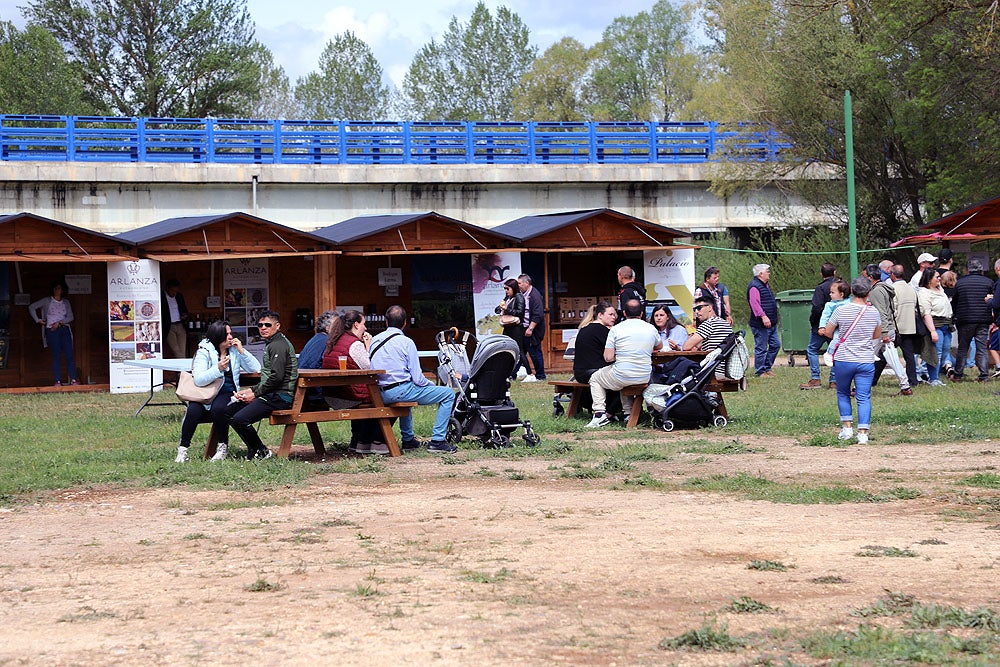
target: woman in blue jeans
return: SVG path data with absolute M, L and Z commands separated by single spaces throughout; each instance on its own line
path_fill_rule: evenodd
M 825 335 L 838 342 L 834 358 L 834 368 L 837 380 L 837 399 L 842 428 L 837 439 L 848 440 L 854 437 L 851 393 L 852 383 L 855 389 L 857 406 L 857 444 L 867 444 L 871 420 L 871 390 L 875 367 L 874 340 L 881 337 L 880 316 L 876 308 L 867 303 L 867 297 L 871 287 L 870 281 L 864 277 L 854 278 L 851 287 L 851 302 L 836 309 L 826 326 Z

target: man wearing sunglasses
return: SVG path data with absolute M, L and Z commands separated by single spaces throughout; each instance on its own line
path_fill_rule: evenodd
M 714 304 L 711 297 L 703 295 L 694 302 L 694 315 L 697 326 L 696 330 L 683 345 L 683 350 L 701 350 L 707 352 L 719 347 L 729 334 L 733 334 L 733 329 L 727 321 L 716 314 Z M 725 362 L 718 367 L 716 373 L 717 377 L 722 377 L 725 371 Z
M 292 344 L 280 330 L 280 317 L 276 311 L 265 311 L 257 323 L 259 334 L 266 342 L 259 384 L 249 388 L 243 389 L 234 394 L 236 401 L 230 404 L 227 414 L 232 427 L 248 447 L 248 460 L 271 458 L 272 453 L 263 443 L 253 425 L 257 422 L 269 416 L 273 411 L 290 408 L 298 374 L 296 353 Z

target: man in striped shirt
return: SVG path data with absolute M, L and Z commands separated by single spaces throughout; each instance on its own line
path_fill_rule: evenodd
M 683 346 L 683 350 L 702 350 L 708 352 L 720 346 L 729 334 L 733 334 L 733 329 L 726 320 L 716 315 L 712 299 L 706 295 L 696 299 L 693 306 L 695 319 L 697 326 L 695 333 L 690 336 Z M 716 377 L 723 377 L 725 373 L 725 361 L 716 368 Z

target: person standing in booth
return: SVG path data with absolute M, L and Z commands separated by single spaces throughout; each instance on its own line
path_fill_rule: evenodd
M 521 274 L 518 278 L 518 283 L 525 300 L 524 335 L 526 343 L 527 355 L 531 362 L 534 372 L 525 377 L 523 382 L 532 382 L 546 379 L 543 355 L 541 345 L 545 333 L 544 304 L 541 293 L 533 285 L 531 277 L 527 274 Z
M 170 358 L 183 358 L 187 356 L 187 333 L 186 326 L 189 316 L 183 294 L 179 291 L 180 281 L 173 278 L 167 280 L 164 291 L 161 295 L 162 330 L 164 338 L 164 352 L 170 351 Z
M 68 374 L 68 384 L 77 385 L 73 335 L 69 324 L 75 319 L 70 302 L 64 296 L 68 289 L 63 281 L 57 280 L 50 285 L 50 295 L 30 304 L 28 308 L 32 318 L 43 327 L 43 345 L 50 348 L 52 355 L 52 368 L 56 386 L 62 386 L 61 377 L 61 358 L 65 355 Z

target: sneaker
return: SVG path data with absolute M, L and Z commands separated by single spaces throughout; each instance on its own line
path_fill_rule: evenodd
M 256 451 L 253 458 L 257 460 L 264 460 L 269 459 L 273 457 L 273 452 L 269 449 L 265 447 L 265 448 Z
M 54 385 L 54 386 L 59 387 L 63 386 L 62 385 L 61 381 L 57 380 Z
M 857 444 L 862 445 L 868 444 L 869 440 L 867 433 L 858 432 L 857 437 Z
M 809 381 L 800 385 L 800 390 L 820 389 L 823 385 L 819 379 L 810 379 Z
M 930 385 L 928 386 L 937 387 L 946 386 L 946 384 L 940 380 L 938 379 L 932 381 L 928 383 Z
M 949 376 L 952 382 L 958 383 L 963 382 L 963 376 L 955 373 L 950 373 Z
M 954 368 L 950 365 L 946 367 L 946 376 L 950 379 L 954 380 L 958 376 Z
M 991 378 L 995 379 L 1000 378 L 1000 368 L 998 368 L 992 373 Z
M 189 461 L 188 452 L 188 447 L 178 446 L 177 450 L 177 454 L 175 459 L 175 463 L 183 463 Z
M 528 376 L 528 371 L 523 365 L 518 367 L 516 374 L 516 377 L 518 380 L 522 380 Z
M 419 449 L 422 447 L 422 443 L 418 440 L 414 438 L 410 440 L 404 440 L 401 444 L 401 449 L 404 451 L 410 451 Z
M 349 450 L 358 454 L 363 455 L 372 453 L 372 443 L 357 443 Z
M 838 440 L 847 440 L 851 439 L 854 435 L 853 428 L 849 427 L 843 427 L 838 436 Z
M 388 445 L 384 443 L 372 443 L 367 445 L 368 449 L 366 453 L 384 456 L 389 455 L 390 451 Z
M 211 461 L 221 461 L 226 459 L 228 455 L 228 443 L 218 443 L 217 450 L 215 454 L 211 459 Z
M 776 377 L 774 373 L 772 371 L 768 370 L 760 374 L 759 377 L 764 378 L 772 378 Z
M 538 380 L 535 375 L 528 375 L 521 381 L 525 383 L 537 382 Z
M 610 423 L 610 418 L 606 413 L 602 413 L 599 415 L 595 415 L 591 421 L 584 428 L 597 428 L 602 427 Z
M 74 379 L 70 381 L 70 385 L 73 386 L 79 385 L 79 382 L 75 379 Z
M 989 376 L 987 375 L 982 375 L 978 377 L 977 376 L 976 382 L 983 383 L 988 382 L 989 380 Z
M 452 454 L 458 452 L 458 447 L 443 441 L 431 441 L 427 448 L 428 451 L 434 453 L 447 453 Z

